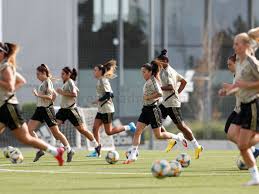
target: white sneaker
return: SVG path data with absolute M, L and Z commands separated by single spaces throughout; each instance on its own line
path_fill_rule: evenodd
M 243 185 L 246 186 L 252 186 L 259 185 L 259 179 L 253 179 L 249 181 L 245 184 Z
M 126 161 L 123 162 L 123 164 L 129 164 L 135 162 L 137 159 L 137 150 L 132 149 L 131 152 Z
M 180 141 L 185 148 L 189 147 L 188 146 L 187 140 L 185 138 L 183 134 L 184 133 L 178 133 L 177 136 L 179 137 Z

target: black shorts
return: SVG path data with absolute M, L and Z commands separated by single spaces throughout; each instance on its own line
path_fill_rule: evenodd
M 162 116 L 161 111 L 158 106 L 145 106 L 142 108 L 142 112 L 140 116 L 139 117 L 138 122 L 139 122 L 143 123 L 147 125 L 151 124 L 152 129 L 158 128 L 162 126 Z
M 95 118 L 96 119 L 97 119 L 101 120 L 104 124 L 108 124 L 112 122 L 113 121 L 113 117 L 114 113 L 100 113 L 98 112 Z
M 168 116 L 170 116 L 170 117 L 175 124 L 181 124 L 183 121 L 181 110 L 181 108 L 179 107 L 170 107 L 166 108 L 163 104 L 160 104 L 159 107 L 161 111 L 162 115 L 163 120 L 164 119 Z
M 243 129 L 247 129 L 252 130 L 258 132 L 259 132 L 259 99 L 256 99 L 249 103 L 241 103 L 240 121 L 242 123 L 240 124 Z
M 55 112 L 53 106 L 49 106 L 51 107 L 37 107 L 32 117 L 31 116 L 31 120 L 35 120 L 40 122 L 43 123 L 45 122 L 49 128 L 50 127 L 57 125 L 57 122 L 55 116 Z
M 240 114 L 234 111 L 229 115 L 229 116 L 226 122 L 224 131 L 226 132 L 224 133 L 228 133 L 229 128 L 231 124 L 240 125 Z
M 6 103 L 0 107 L 0 122 L 4 124 L 4 125 L 12 130 L 22 127 L 22 126 L 24 123 L 25 122 L 22 116 L 21 109 L 19 105 L 17 104 L 10 104 Z
M 78 126 L 83 123 L 83 121 L 81 115 L 80 115 L 77 107 L 73 108 L 63 108 L 59 109 L 59 110 L 56 115 L 56 119 L 59 120 L 60 120 L 64 123 L 67 119 L 74 125 L 72 126 Z

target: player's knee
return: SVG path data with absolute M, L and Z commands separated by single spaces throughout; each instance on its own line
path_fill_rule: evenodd
M 237 144 L 240 151 L 244 151 L 249 149 L 250 148 L 248 144 L 241 142 L 240 142 Z
M 109 136 L 113 135 L 112 131 L 110 130 L 106 130 L 106 134 Z
M 162 139 L 161 133 L 154 133 L 155 137 L 158 139 Z
M 33 143 L 34 137 L 33 137 L 29 135 L 25 135 L 24 137 L 20 139 L 21 143 L 28 145 L 32 145 Z

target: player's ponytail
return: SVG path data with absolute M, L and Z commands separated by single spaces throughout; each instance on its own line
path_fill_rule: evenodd
M 102 76 L 107 77 L 105 78 L 111 79 L 115 78 L 117 75 L 115 73 L 117 67 L 116 62 L 116 60 L 109 60 L 109 61 L 102 65 L 103 64 L 96 65 L 97 68 L 102 72 Z
M 164 49 L 160 52 L 162 53 L 156 58 L 167 63 L 169 62 L 169 60 L 167 56 L 167 51 L 168 50 Z
M 160 80 L 160 71 L 162 67 L 162 64 L 155 60 L 151 62 L 152 71 L 152 75 L 158 80 Z
M 118 76 L 115 74 L 117 66 L 116 64 L 117 64 L 116 60 L 112 60 L 114 59 L 110 60 L 103 65 L 105 69 L 105 72 L 103 76 L 109 79 L 113 79 L 114 78 Z
M 17 54 L 19 50 L 19 46 L 17 44 L 9 43 L 4 43 L 0 42 L 0 50 L 5 53 L 5 58 L 8 63 L 13 66 L 16 67 L 16 54 Z
M 67 66 L 62 69 L 66 74 L 69 74 L 71 79 L 75 81 L 76 81 L 77 73 L 77 71 L 74 67 L 72 70 Z

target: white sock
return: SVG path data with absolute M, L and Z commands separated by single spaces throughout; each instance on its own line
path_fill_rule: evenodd
M 251 175 L 253 180 L 257 180 L 258 182 L 259 178 L 259 175 L 258 170 L 256 165 L 253 167 L 249 168 L 249 171 Z
M 198 148 L 199 146 L 199 144 L 195 138 L 192 140 L 191 141 L 191 142 L 194 148 Z
M 136 154 L 137 152 L 138 146 L 132 146 L 131 149 L 131 153 L 128 158 L 130 160 L 135 159 L 136 158 Z
M 170 133 L 172 139 L 177 140 L 175 141 L 180 141 L 180 140 L 179 136 L 169 132 L 167 133 Z
M 130 126 L 129 125 L 125 125 L 123 126 L 125 130 L 125 131 L 129 131 L 130 130 Z
M 99 146 L 97 145 L 99 145 L 95 139 L 91 141 L 93 145 L 95 148 Z
M 46 152 L 47 152 L 54 156 L 57 156 L 58 154 L 57 148 L 54 147 L 50 145 L 48 145 Z
M 72 150 L 70 146 L 71 145 L 67 145 L 66 147 L 65 145 L 65 149 L 67 152 L 68 153 Z

